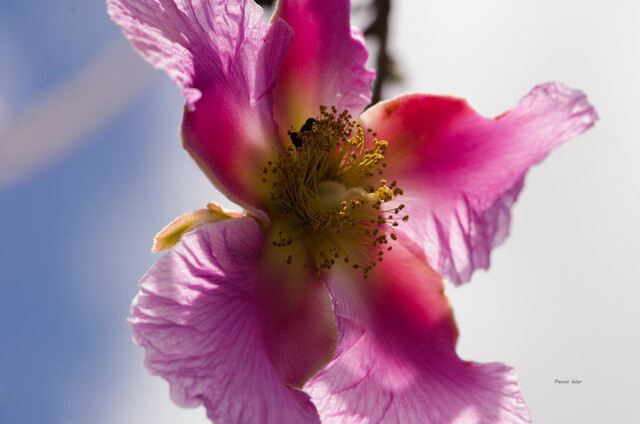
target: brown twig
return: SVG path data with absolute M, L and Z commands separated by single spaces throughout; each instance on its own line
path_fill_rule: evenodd
M 364 31 L 365 36 L 370 37 L 377 38 L 379 43 L 377 59 L 377 77 L 374 83 L 373 91 L 372 104 L 379 102 L 382 97 L 383 88 L 386 82 L 392 77 L 394 68 L 393 61 L 388 51 L 389 18 L 391 7 L 391 0 L 373 0 L 372 6 L 375 10 L 375 17 L 372 23 Z

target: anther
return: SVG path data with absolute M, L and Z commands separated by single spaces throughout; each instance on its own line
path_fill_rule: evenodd
M 377 191 L 378 196 L 382 201 L 386 202 L 392 199 L 393 197 L 393 193 L 391 189 L 383 184 Z M 383 180 L 381 181 L 383 181 L 387 181 Z

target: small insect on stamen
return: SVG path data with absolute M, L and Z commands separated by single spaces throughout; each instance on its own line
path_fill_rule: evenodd
M 303 133 L 312 131 L 313 129 L 314 124 L 317 122 L 316 119 L 312 118 L 308 118 L 305 123 L 301 128 L 300 132 Z
M 289 135 L 291 140 L 293 144 L 296 148 L 301 148 L 303 144 L 303 136 L 308 133 L 312 132 L 314 128 L 314 125 L 317 121 L 313 118 L 308 118 L 305 123 L 301 128 L 299 132 L 290 132 Z
M 298 133 L 296 132 L 291 132 L 289 135 L 293 144 L 296 148 L 298 148 L 302 147 L 302 139 Z

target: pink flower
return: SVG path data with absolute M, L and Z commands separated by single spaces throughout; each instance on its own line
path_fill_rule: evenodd
M 488 267 L 490 250 L 507 236 L 511 207 L 523 186 L 525 172 L 561 143 L 591 127 L 597 116 L 583 94 L 554 82 L 536 87 L 514 109 L 493 120 L 482 117 L 462 99 L 414 94 L 377 104 L 356 118 L 368 103 L 374 73 L 364 67 L 367 55 L 361 31 L 350 27 L 348 0 L 282 0 L 269 24 L 262 22 L 262 10 L 250 0 L 107 0 L 110 15 L 144 58 L 170 75 L 187 97 L 182 129 L 183 144 L 215 186 L 247 211 L 244 215 L 226 212 L 216 205 L 183 216 L 157 235 L 155 251 L 173 246 L 142 279 L 131 317 L 134 340 L 146 350 L 146 368 L 170 381 L 172 399 L 181 406 L 205 405 L 209 419 L 217 423 L 517 423 L 531 422 L 512 369 L 499 363 L 481 364 L 460 360 L 455 350 L 458 333 L 450 305 L 444 295 L 442 277 L 458 285 L 469 280 L 474 269 Z

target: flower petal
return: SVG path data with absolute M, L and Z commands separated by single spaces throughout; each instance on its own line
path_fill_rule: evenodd
M 265 328 L 268 350 L 276 370 L 285 383 L 292 387 L 300 388 L 329 362 L 334 358 L 337 341 L 337 325 L 333 309 L 333 302 L 325 285 L 312 269 L 288 264 L 289 250 L 273 246 L 273 241 L 278 239 L 279 228 L 277 223 L 270 227 L 270 234 L 265 237 L 265 246 L 261 269 L 264 276 L 266 286 L 261 300 L 266 311 L 267 322 Z
M 281 322 L 286 321 L 284 314 L 273 317 L 263 305 L 270 304 L 272 310 L 278 293 L 266 292 L 261 265 L 263 247 L 260 229 L 252 218 L 237 218 L 206 225 L 185 235 L 141 280 L 141 290 L 134 301 L 131 321 L 135 341 L 146 350 L 145 364 L 151 373 L 160 375 L 170 382 L 172 399 L 181 406 L 205 405 L 210 419 L 217 423 L 290 422 L 319 423 L 315 409 L 304 393 L 286 386 L 278 374 L 269 352 L 270 334 L 285 332 L 273 327 L 274 318 Z
M 509 424 L 530 422 L 529 415 L 518 388 L 514 370 L 499 363 L 479 364 L 460 360 L 454 350 L 458 334 L 451 309 L 443 291 L 443 284 L 438 275 L 425 263 L 399 245 L 383 255 L 386 259 L 370 272 L 368 279 L 338 283 L 334 280 L 354 279 L 352 272 L 339 274 L 329 284 L 334 299 L 340 334 L 339 349 L 336 359 L 330 364 L 305 387 L 317 408 L 323 423 L 422 423 L 427 424 L 462 423 Z
M 488 269 L 491 249 L 505 239 L 509 229 L 510 209 L 523 186 L 526 171 L 564 141 L 590 128 L 598 117 L 583 94 L 558 83 L 549 83 L 535 88 L 511 111 L 495 119 L 483 118 L 462 99 L 423 95 L 409 95 L 376 105 L 362 114 L 362 121 L 377 132 L 378 137 L 389 142 L 385 175 L 398 181 L 405 194 L 401 200 L 410 219 L 398 229 L 406 236 L 400 239 L 418 255 L 426 258 L 433 268 L 456 285 L 467 282 L 475 268 Z
M 177 243 L 184 234 L 209 223 L 219 222 L 226 219 L 243 217 L 243 213 L 232 211 L 227 211 L 218 204 L 212 202 L 207 205 L 207 208 L 190 212 L 182 215 L 163 228 L 155 237 L 152 252 L 156 253 L 170 248 Z
M 108 12 L 141 55 L 156 67 L 165 70 L 183 91 L 187 100 L 182 132 L 184 145 L 214 184 L 234 201 L 244 206 L 261 207 L 257 169 L 261 169 L 274 146 L 279 146 L 277 127 L 273 118 L 272 88 L 292 37 L 291 29 L 280 19 L 268 25 L 262 23 L 262 9 L 250 0 L 108 0 Z
M 282 18 L 291 26 L 295 34 L 280 73 L 275 90 L 275 115 L 281 131 L 300 128 L 307 118 L 317 116 L 321 105 L 337 107 L 339 111 L 347 109 L 356 116 L 370 103 L 371 95 L 370 83 L 375 77 L 375 71 L 365 68 L 365 64 L 368 56 L 362 33 L 359 29 L 350 27 L 350 2 L 346 0 L 280 0 L 273 18 Z

